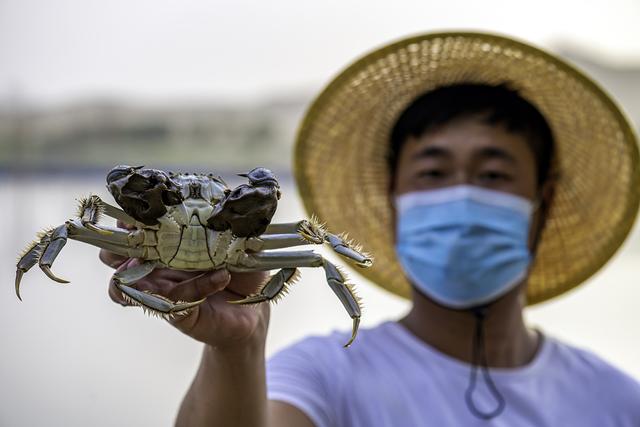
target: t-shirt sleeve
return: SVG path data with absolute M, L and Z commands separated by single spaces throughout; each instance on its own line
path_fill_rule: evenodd
M 305 339 L 282 350 L 271 357 L 267 362 L 267 390 L 269 399 L 285 402 L 301 410 L 312 420 L 316 427 L 328 427 L 334 425 L 330 399 L 330 379 L 326 374 L 326 356 L 327 346 L 322 338 L 314 337 Z
M 584 405 L 585 411 L 594 411 L 593 420 L 593 425 L 603 426 L 632 427 L 640 426 L 640 382 L 618 368 L 588 350 L 572 347 L 561 343 L 557 348 L 562 352 L 563 365 L 559 365 L 563 372 L 570 374 L 571 378 L 566 381 L 585 396 Z

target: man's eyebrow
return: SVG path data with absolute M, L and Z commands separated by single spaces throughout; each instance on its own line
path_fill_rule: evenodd
M 479 150 L 476 155 L 477 156 L 484 159 L 501 159 L 506 161 L 510 163 L 517 163 L 516 158 L 512 154 L 505 150 L 497 147 L 486 147 Z
M 447 158 L 451 157 L 450 151 L 444 148 L 440 147 L 429 146 L 422 149 L 416 154 L 415 158 Z
M 517 163 L 516 159 L 510 152 L 498 147 L 485 147 L 477 151 L 476 156 L 485 159 L 493 159 L 495 158 L 504 160 L 510 163 Z M 452 155 L 450 151 L 442 147 L 430 146 L 422 149 L 416 154 L 415 158 L 450 158 Z

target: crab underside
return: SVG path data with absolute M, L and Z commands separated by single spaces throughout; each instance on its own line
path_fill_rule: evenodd
M 121 208 L 108 204 L 95 195 L 81 199 L 77 218 L 70 219 L 60 226 L 43 231 L 18 259 L 15 283 L 16 295 L 20 298 L 19 288 L 23 274 L 37 264 L 48 277 L 59 283 L 69 283 L 53 274 L 51 266 L 69 238 L 82 241 L 126 257 L 141 259 L 140 264 L 115 274 L 112 280 L 128 301 L 144 308 L 147 312 L 165 317 L 185 314 L 204 301 L 173 301 L 163 296 L 135 289 L 135 283 L 159 267 L 196 271 L 206 271 L 224 267 L 233 272 L 277 270 L 255 294 L 230 302 L 236 304 L 252 304 L 277 300 L 287 293 L 289 285 L 297 280 L 299 267 L 323 267 L 328 284 L 353 320 L 352 334 L 347 346 L 355 339 L 361 315 L 360 303 L 343 270 L 312 250 L 287 249 L 310 244 L 327 244 L 336 252 L 356 265 L 365 268 L 372 265 L 372 259 L 343 235 L 332 234 L 314 219 L 288 223 L 270 223 L 280 196 L 279 185 L 274 175 L 267 169 L 257 168 L 244 175 L 250 181 L 231 190 L 219 176 L 194 174 L 177 174 L 141 167 L 117 166 L 107 176 L 107 187 Z M 99 225 L 98 221 L 104 215 L 136 227 L 129 229 Z

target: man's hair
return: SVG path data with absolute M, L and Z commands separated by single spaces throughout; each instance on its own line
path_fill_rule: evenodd
M 541 187 L 548 177 L 554 150 L 554 142 L 551 130 L 543 115 L 530 103 L 505 84 L 496 85 L 474 84 L 459 84 L 450 86 L 445 86 L 423 94 L 412 102 L 399 117 L 392 131 L 388 158 L 393 180 L 396 174 L 399 153 L 409 137 L 419 137 L 428 132 L 455 119 L 481 114 L 480 119 L 485 123 L 492 125 L 502 125 L 511 133 L 523 135 L 535 156 L 537 164 L 538 187 Z

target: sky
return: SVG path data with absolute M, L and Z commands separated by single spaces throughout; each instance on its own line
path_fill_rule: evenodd
M 589 1 L 585 0 L 485 1 L 371 0 L 272 0 L 268 1 L 224 0 L 203 1 L 183 0 L 0 0 L 0 101 L 18 97 L 39 103 L 63 103 L 96 97 L 123 98 L 153 101 L 174 99 L 233 100 L 253 100 L 277 94 L 316 90 L 357 57 L 387 42 L 422 32 L 451 29 L 487 30 L 511 35 L 545 47 L 553 47 L 559 42 L 569 42 L 602 58 L 621 64 L 640 64 L 640 0 Z

